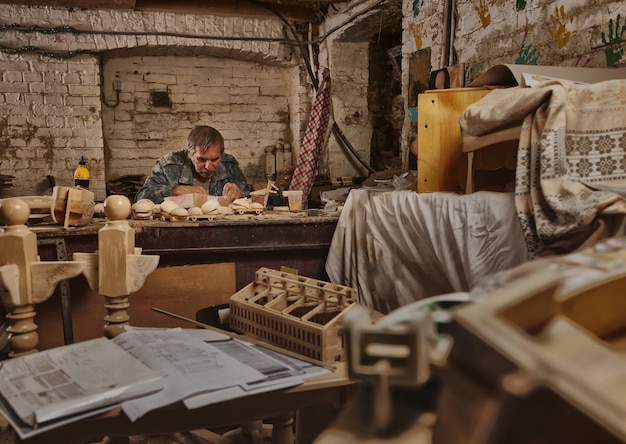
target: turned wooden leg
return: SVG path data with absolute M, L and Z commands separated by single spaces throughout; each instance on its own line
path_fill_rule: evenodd
M 277 416 L 272 418 L 271 421 L 273 425 L 272 434 L 272 444 L 295 444 L 295 436 L 293 430 L 293 413 L 288 413 L 283 415 Z
M 38 339 L 37 326 L 34 321 L 35 313 L 33 304 L 27 304 L 19 307 L 13 307 L 6 317 L 9 321 L 9 326 L 6 331 L 10 334 L 8 341 L 10 351 L 9 355 L 11 358 L 37 352 Z
M 262 434 L 263 426 L 262 421 L 252 421 L 254 422 L 244 423 L 240 425 L 242 434 L 245 438 L 247 443 L 256 444 L 263 444 L 263 438 Z
M 253 421 L 240 424 L 238 428 L 228 431 L 221 436 L 224 438 L 236 442 L 244 442 L 250 444 L 263 444 L 263 423 L 260 419 L 259 421 Z
M 123 296 L 113 297 L 105 296 L 106 301 L 105 306 L 107 314 L 104 318 L 105 322 L 104 333 L 105 337 L 110 339 L 124 332 L 124 326 L 128 325 L 129 317 L 127 310 L 130 306 L 128 296 Z
M 131 442 L 129 437 L 123 437 L 125 436 L 120 437 L 114 436 L 105 436 L 102 441 L 101 444 L 128 444 Z

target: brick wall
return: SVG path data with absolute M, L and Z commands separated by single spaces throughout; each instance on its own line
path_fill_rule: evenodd
M 251 183 L 265 180 L 264 147 L 280 142 L 293 141 L 290 124 L 289 88 L 285 87 L 297 68 L 275 66 L 223 58 L 174 56 L 156 57 L 141 56 L 112 59 L 105 64 L 104 74 L 107 102 L 113 107 L 103 106 L 103 117 L 107 175 L 112 178 L 128 174 L 149 173 L 157 158 L 170 151 L 185 148 L 187 135 L 194 125 L 207 124 L 216 127 L 225 138 L 226 150 L 237 158 L 244 173 Z M 167 95 L 171 105 L 163 106 L 153 102 L 154 92 Z M 116 95 L 112 88 L 113 81 L 119 82 L 121 88 L 119 104 L 115 105 Z
M 0 173 L 14 176 L 13 187 L 8 189 L 7 195 L 51 194 L 47 175 L 55 176 L 58 185 L 71 185 L 74 172 L 81 154 L 88 160 L 96 188 L 103 183 L 103 143 L 100 107 L 100 95 L 97 65 L 90 56 L 82 56 L 67 60 L 48 61 L 43 57 L 0 55 L 0 64 L 2 75 L 0 88 Z
M 165 152 L 182 147 L 188 130 L 195 124 L 211 123 L 223 132 L 229 151 L 239 159 L 251 182 L 262 179 L 264 145 L 293 139 L 290 114 L 310 101 L 300 90 L 294 90 L 291 78 L 299 72 L 291 48 L 271 39 L 284 38 L 282 25 L 276 20 L 249 19 L 149 12 L 73 9 L 0 5 L 0 14 L 18 26 L 6 26 L 0 33 L 0 70 L 2 77 L 0 88 L 0 173 L 14 175 L 13 186 L 4 192 L 3 197 L 51 193 L 46 175 L 55 176 L 57 185 L 70 186 L 74 170 L 82 154 L 92 175 L 91 187 L 99 201 L 105 198 L 105 180 L 129 173 L 148 173 L 156 158 Z M 172 102 L 172 108 L 153 107 L 150 98 L 151 91 L 168 91 Z M 112 108 L 101 102 L 101 92 L 107 104 L 113 105 L 117 99 L 112 87 L 114 79 L 121 84 L 120 104 Z M 292 143 L 297 146 L 298 134 Z
M 269 40 L 285 36 L 280 21 L 146 12 L 29 7 L 1 4 L 0 14 L 19 26 L 0 29 L 0 161 L 0 174 L 14 174 L 14 186 L 5 196 L 48 193 L 47 174 L 54 175 L 59 185 L 71 185 L 71 175 L 81 154 L 87 158 L 97 199 L 104 198 L 104 180 L 131 172 L 147 173 L 157 155 L 182 145 L 187 131 L 195 123 L 212 123 L 225 132 L 228 148 L 237 156 L 252 182 L 262 178 L 263 146 L 291 138 L 295 158 L 307 120 L 313 89 L 291 46 Z M 514 63 L 623 68 L 626 63 L 625 39 L 626 3 L 613 0 L 561 2 L 551 1 L 459 0 L 447 15 L 442 1 L 403 0 L 403 92 L 408 91 L 407 59 L 413 52 L 429 49 L 432 70 L 456 61 L 465 63 L 468 82 L 496 63 Z M 366 47 L 379 29 L 372 24 L 369 36 L 351 16 L 376 16 L 376 0 L 354 0 L 344 14 L 337 14 L 320 28 L 321 33 L 349 23 L 331 34 L 319 45 L 319 69 L 332 68 L 334 116 L 357 151 L 369 162 L 371 124 L 364 99 L 368 87 Z M 332 177 L 367 174 L 331 136 L 326 159 Z M 172 108 L 155 108 L 149 104 L 150 91 L 169 91 Z M 116 100 L 111 85 L 120 72 L 120 105 L 112 109 L 100 102 L 101 91 L 110 105 Z M 415 126 L 408 111 L 401 144 L 404 152 Z M 230 40 L 245 37 L 264 38 L 268 41 Z M 452 17 L 450 33 L 446 29 L 445 17 Z M 354 42 L 349 35 L 360 35 Z
M 417 51 L 430 51 L 431 69 L 438 69 L 454 63 L 465 63 L 465 82 L 473 80 L 494 65 L 505 64 L 544 65 L 623 69 L 626 65 L 626 2 L 613 0 L 582 0 L 564 1 L 542 0 L 533 1 L 519 0 L 457 0 L 450 14 L 451 19 L 450 33 L 446 32 L 446 2 L 430 2 L 422 0 L 404 0 L 403 36 L 403 50 L 404 60 L 403 79 L 404 91 L 408 90 L 408 58 Z M 405 122 L 404 141 L 408 141 L 415 132 L 416 112 L 409 109 Z
M 332 74 L 333 96 L 333 107 L 337 121 L 342 131 L 361 159 L 368 163 L 370 158 L 370 144 L 372 133 L 372 123 L 369 111 L 368 101 L 369 69 L 368 50 L 369 42 L 343 42 L 335 44 L 330 65 Z M 367 177 L 368 171 L 362 167 L 352 154 L 338 142 L 336 138 L 331 136 L 328 149 L 335 154 L 329 157 L 329 168 L 334 177 L 346 176 L 351 177 L 355 175 Z
M 626 22 L 626 5 L 623 1 L 609 0 L 582 1 L 578 0 L 568 2 L 547 0 L 532 1 L 484 0 L 457 0 L 452 15 L 453 19 L 451 33 L 446 35 L 444 2 L 405 1 L 403 52 L 407 54 L 427 48 L 431 51 L 431 65 L 434 70 L 458 62 L 466 63 L 466 80 L 471 81 L 495 64 L 515 64 L 572 66 L 601 68 L 626 66 L 626 34 L 623 29 Z M 448 40 L 452 40 L 452 51 L 451 60 L 445 59 L 444 46 Z

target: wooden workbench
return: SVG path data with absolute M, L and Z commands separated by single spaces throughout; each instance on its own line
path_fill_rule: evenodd
M 301 216 L 290 215 L 282 216 L 263 215 L 234 217 L 222 220 L 187 222 L 178 222 L 155 220 L 129 220 L 130 225 L 135 229 L 135 245 L 141 247 L 144 254 L 160 255 L 159 267 L 194 264 L 232 262 L 237 264 L 237 289 L 241 289 L 254 279 L 254 274 L 259 267 L 265 267 L 278 269 L 282 266 L 298 269 L 300 275 L 326 280 L 325 264 L 328 251 L 338 218 L 331 216 L 305 216 Z M 58 260 L 56 241 L 63 238 L 68 261 L 74 252 L 94 252 L 97 248 L 97 233 L 106 221 L 94 218 L 94 223 L 81 227 L 71 227 L 67 229 L 57 225 L 44 225 L 31 227 L 37 234 L 41 260 Z
M 232 288 L 232 294 L 253 281 L 255 272 L 262 267 L 279 269 L 284 266 L 296 269 L 300 275 L 328 281 L 325 269 L 326 259 L 338 218 L 334 216 L 309 216 L 304 212 L 289 215 L 234 216 L 223 220 L 184 222 L 153 220 L 128 220 L 135 231 L 135 245 L 142 248 L 142 254 L 159 255 L 159 269 L 180 266 L 181 272 L 169 273 L 180 280 L 191 279 L 198 285 L 192 293 L 201 294 L 206 287 L 206 293 L 220 284 L 222 297 L 226 288 Z M 101 335 L 104 298 L 90 291 L 83 276 L 70 279 L 65 288 L 59 285 L 54 296 L 36 309 L 40 336 L 40 350 L 75 341 L 84 340 Z M 71 260 L 74 252 L 95 252 L 98 247 L 98 230 L 104 226 L 105 220 L 94 219 L 90 225 L 65 229 L 57 225 L 34 225 L 30 228 L 37 233 L 40 260 Z M 148 306 L 138 314 L 139 303 L 151 304 L 193 318 L 195 311 L 209 306 L 205 297 L 198 301 L 182 285 L 173 291 L 162 288 L 149 300 L 143 295 L 141 299 L 131 296 L 131 325 L 172 326 L 191 326 L 170 319 L 171 325 L 154 325 L 155 319 Z M 202 264 L 229 264 L 234 264 L 234 285 L 231 273 L 200 270 L 184 266 L 198 266 Z M 67 334 L 67 324 L 61 320 L 72 318 L 73 330 L 71 335 Z M 180 305 L 167 308 L 174 302 Z M 66 309 L 71 305 L 71 313 Z

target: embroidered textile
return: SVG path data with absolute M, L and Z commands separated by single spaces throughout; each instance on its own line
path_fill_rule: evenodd
M 568 249 L 576 248 L 599 229 L 599 216 L 607 214 L 626 213 L 626 202 L 617 194 L 611 191 L 594 189 L 594 184 L 626 182 L 626 80 L 612 80 L 590 85 L 583 85 L 567 81 L 548 81 L 531 88 L 517 87 L 495 90 L 467 108 L 459 120 L 463 131 L 478 137 L 511 124 L 523 122 L 518 149 L 516 176 L 516 207 L 529 251 L 533 256 L 552 251 L 557 247 Z

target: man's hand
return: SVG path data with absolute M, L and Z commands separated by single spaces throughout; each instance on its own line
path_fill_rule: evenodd
M 186 194 L 190 194 L 194 193 L 199 194 L 204 194 L 204 195 L 208 194 L 206 190 L 199 186 L 197 186 L 182 185 L 174 188 L 172 192 L 172 196 L 177 196 Z
M 229 203 L 235 200 L 236 199 L 241 198 L 243 194 L 240 188 L 234 183 L 228 183 L 224 186 L 222 195 L 227 199 Z

